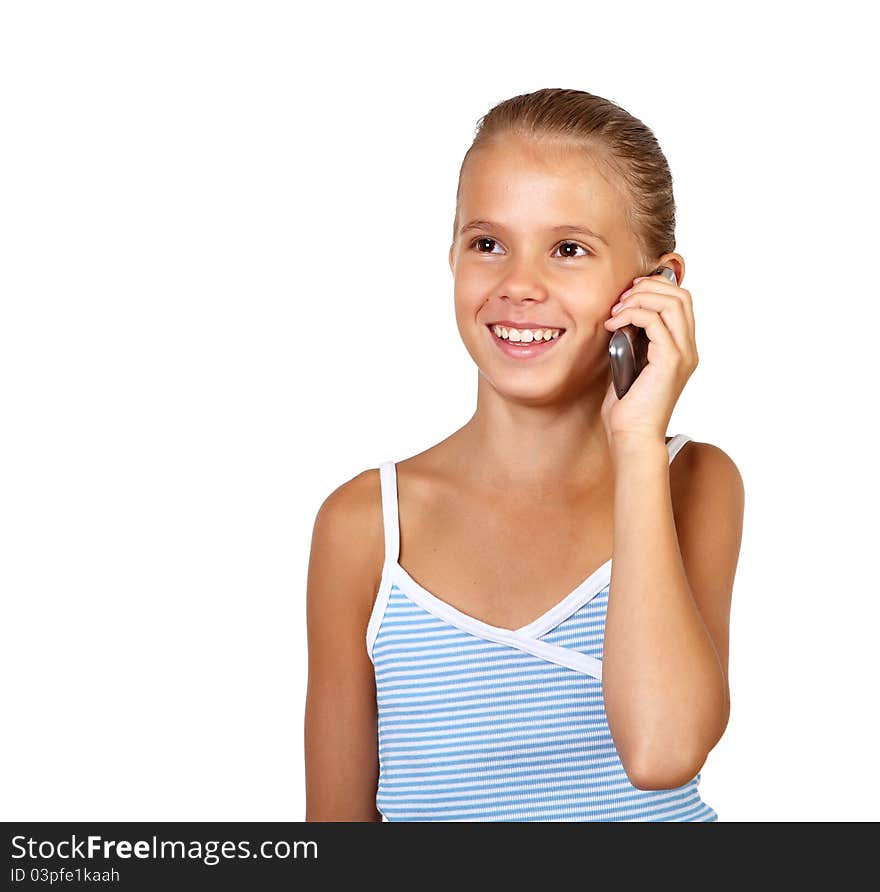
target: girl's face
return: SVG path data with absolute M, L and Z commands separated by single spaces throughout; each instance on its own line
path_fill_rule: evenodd
M 454 279 L 456 321 L 465 346 L 482 374 L 495 388 L 532 402 L 551 402 L 609 380 L 608 344 L 612 334 L 602 326 L 622 291 L 630 286 L 634 277 L 651 271 L 641 269 L 637 243 L 625 224 L 622 196 L 593 163 L 569 148 L 541 146 L 520 138 L 509 137 L 475 150 L 465 165 L 460 186 L 458 228 L 448 256 Z M 500 322 L 523 324 L 529 327 L 565 329 L 549 349 L 530 359 L 512 357 L 501 348 L 490 325 Z

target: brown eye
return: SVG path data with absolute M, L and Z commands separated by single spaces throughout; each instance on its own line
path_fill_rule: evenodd
M 479 246 L 480 244 L 485 243 L 496 244 L 495 240 L 488 237 L 479 237 L 471 243 L 472 247 L 476 245 Z M 483 251 L 478 247 L 478 253 L 493 253 L 490 251 Z
M 567 247 L 580 248 L 586 252 L 586 255 L 591 255 L 591 252 L 583 246 L 573 242 L 562 242 L 559 247 L 561 249 Z M 570 254 L 564 254 L 563 257 L 566 258 L 576 259 L 577 255 L 568 253 Z

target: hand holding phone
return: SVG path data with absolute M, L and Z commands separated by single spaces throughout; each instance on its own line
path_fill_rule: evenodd
M 622 398 L 647 364 L 649 339 L 644 328 L 630 324 L 617 329 L 611 338 L 609 346 L 609 356 L 613 382 L 618 399 Z M 667 267 L 660 267 L 650 275 L 655 275 L 659 273 L 678 286 L 677 277 L 672 269 Z

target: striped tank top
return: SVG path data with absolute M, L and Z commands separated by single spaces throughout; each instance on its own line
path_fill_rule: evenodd
M 546 613 L 516 631 L 493 626 L 464 613 L 419 585 L 400 564 L 396 466 L 391 460 L 379 465 L 386 555 L 380 585 L 366 631 L 366 646 L 375 671 L 378 719 L 379 774 L 376 806 L 387 821 L 718 821 L 717 813 L 700 799 L 700 773 L 684 785 L 673 789 L 642 791 L 631 784 L 620 761 L 606 719 L 601 682 L 604 628 L 612 565 L 611 558 Z M 670 463 L 689 437 L 680 433 L 667 443 Z

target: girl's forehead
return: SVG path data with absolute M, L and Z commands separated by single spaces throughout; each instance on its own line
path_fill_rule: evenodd
M 459 199 L 461 219 L 516 217 L 526 210 L 534 218 L 538 211 L 555 221 L 557 217 L 581 217 L 588 214 L 592 226 L 600 231 L 615 229 L 621 212 L 620 191 L 592 159 L 572 152 L 535 156 L 529 149 L 501 144 L 478 152 L 469 158 L 462 175 Z
M 618 200 L 619 189 L 610 172 L 584 149 L 554 145 L 543 146 L 523 143 L 520 139 L 491 143 L 472 153 L 462 171 L 461 191 L 471 193 L 534 189 L 576 193 L 581 197 L 592 197 L 596 200 Z

